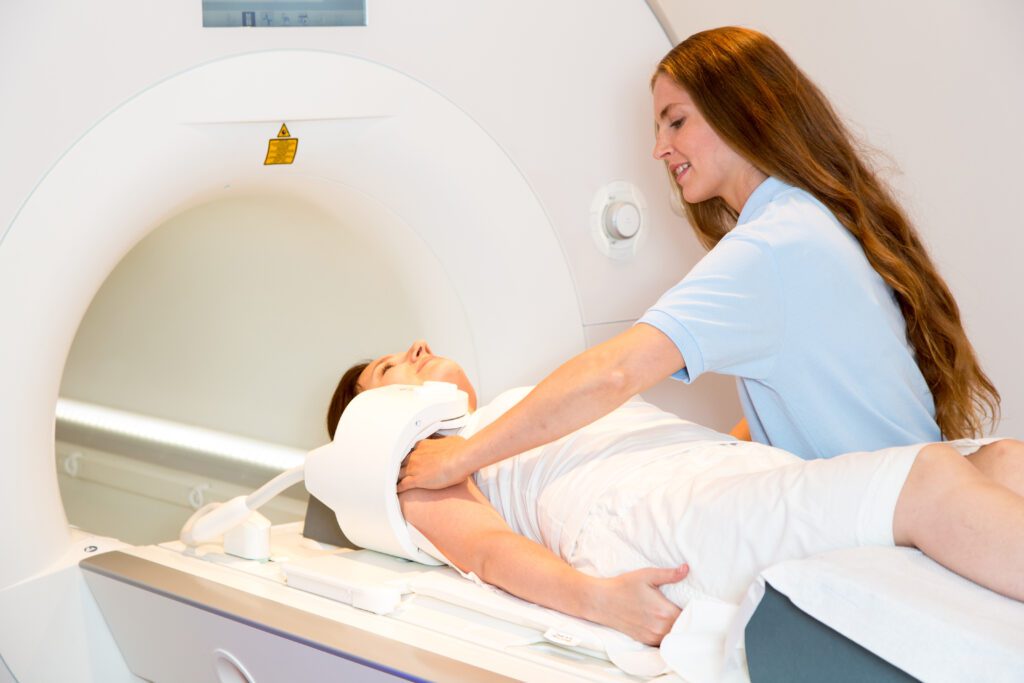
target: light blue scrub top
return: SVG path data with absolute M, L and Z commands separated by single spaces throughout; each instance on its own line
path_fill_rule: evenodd
M 806 459 L 941 439 L 932 397 L 906 338 L 905 322 L 891 290 L 868 262 L 860 245 L 825 206 L 808 193 L 769 177 L 749 196 L 735 227 L 675 286 L 637 321 L 658 328 L 676 344 L 687 366 L 673 376 L 689 384 L 707 371 L 737 376 L 741 404 L 755 440 L 788 450 Z

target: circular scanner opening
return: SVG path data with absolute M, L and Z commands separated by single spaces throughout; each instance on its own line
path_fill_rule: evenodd
M 100 287 L 80 325 L 66 363 L 60 394 L 65 399 L 305 451 L 325 443 L 325 412 L 340 373 L 355 362 L 406 348 L 413 339 L 428 338 L 436 352 L 474 361 L 459 302 L 435 257 L 413 231 L 368 201 L 351 201 L 342 216 L 297 195 L 226 189 L 218 199 L 185 210 L 156 227 L 124 257 Z M 256 487 L 267 477 L 266 469 L 202 461 L 145 444 L 132 445 L 63 433 L 58 419 L 57 463 L 62 495 L 71 524 L 134 543 L 169 541 L 196 505 Z M 276 522 L 300 519 L 302 510 L 284 501 L 284 508 L 267 514 Z

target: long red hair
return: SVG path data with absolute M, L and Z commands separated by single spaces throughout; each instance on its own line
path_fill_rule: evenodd
M 889 190 L 859 152 L 855 141 L 822 93 L 773 40 L 754 30 L 725 26 L 692 35 L 669 52 L 660 63 L 653 77 L 665 74 L 686 90 L 709 124 L 726 143 L 761 171 L 806 191 L 821 201 L 858 240 L 872 266 L 892 289 L 906 322 L 906 332 L 918 365 L 933 395 L 937 422 L 945 438 L 952 439 L 980 435 L 985 424 L 998 421 L 1000 394 L 981 368 L 965 332 L 957 303 L 926 251 L 914 227 Z M 719 197 L 690 205 L 675 188 L 699 240 L 710 250 L 735 224 L 738 215 Z

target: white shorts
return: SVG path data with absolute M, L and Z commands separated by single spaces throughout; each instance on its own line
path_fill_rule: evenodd
M 777 450 L 753 442 L 732 446 L 706 446 L 736 449 L 730 457 L 751 463 L 751 471 L 739 472 L 718 466 L 685 479 L 656 484 L 643 496 L 644 504 L 626 506 L 612 496 L 595 507 L 580 530 L 571 562 L 582 570 L 606 576 L 649 566 L 671 567 L 687 561 L 691 575 L 681 584 L 664 587 L 667 596 L 681 606 L 695 596 L 736 602 L 760 571 L 781 561 L 802 558 L 841 548 L 870 545 L 893 546 L 893 520 L 897 500 L 916 456 L 927 443 L 847 454 L 828 459 L 790 461 L 755 471 L 758 460 L 779 462 Z M 946 442 L 966 456 L 992 439 Z

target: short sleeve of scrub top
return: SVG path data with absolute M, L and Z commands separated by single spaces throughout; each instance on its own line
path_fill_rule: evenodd
M 748 198 L 735 227 L 676 285 L 637 321 L 657 328 L 675 343 L 687 366 L 674 377 L 689 383 L 708 371 L 737 377 L 740 400 L 754 439 L 811 458 L 940 440 L 933 400 L 906 336 L 906 325 L 892 291 L 868 261 L 859 243 L 828 209 L 809 193 L 769 177 Z
M 777 267 L 770 252 L 758 242 L 741 238 L 724 239 L 701 260 L 680 283 L 667 292 L 639 321 L 659 328 L 673 341 L 685 359 L 686 367 L 675 374 L 674 378 L 690 383 L 706 371 L 752 378 L 764 378 L 770 374 L 781 344 L 783 319 Z

